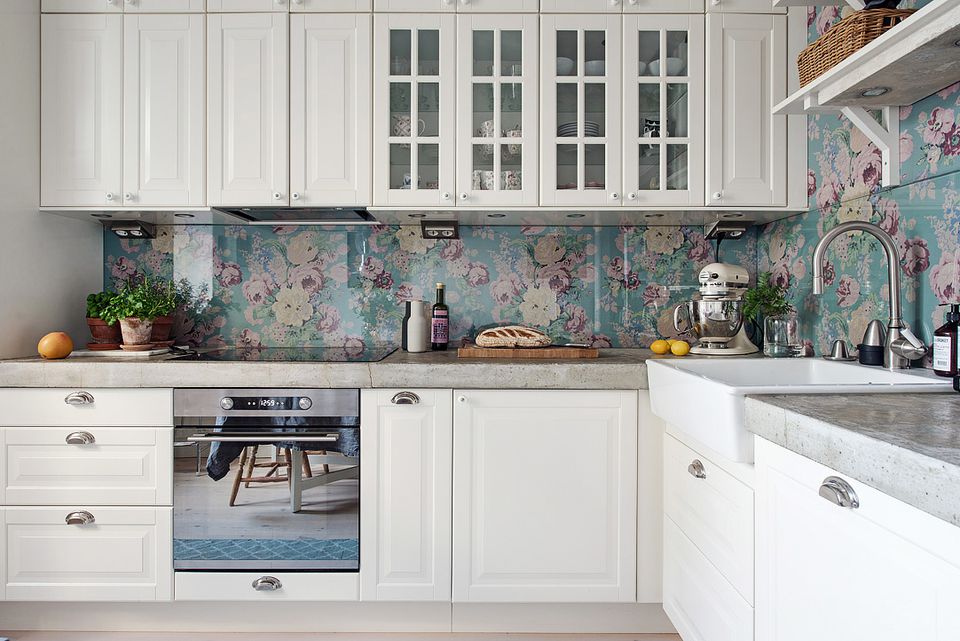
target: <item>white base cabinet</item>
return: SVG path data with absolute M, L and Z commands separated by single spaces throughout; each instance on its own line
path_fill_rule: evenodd
M 637 454 L 637 392 L 499 390 L 458 390 L 454 392 L 454 502 L 453 601 L 506 602 L 631 602 L 636 600 Z
M 874 641 L 900 641 L 907 639 L 942 641 L 957 639 L 960 617 L 960 529 L 811 460 L 759 438 L 756 444 L 757 488 L 757 638 L 766 641 L 846 641 L 865 638 Z M 841 507 L 819 493 L 828 478 L 837 477 L 858 499 L 858 507 Z M 823 493 L 836 496 L 829 488 Z

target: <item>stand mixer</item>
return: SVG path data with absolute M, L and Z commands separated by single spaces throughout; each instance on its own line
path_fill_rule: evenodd
M 749 277 L 747 270 L 740 266 L 726 263 L 712 263 L 702 269 L 698 277 L 700 285 L 698 297 L 680 304 L 674 309 L 674 327 L 679 333 L 693 335 L 699 343 L 690 350 L 692 354 L 714 356 L 735 356 L 755 353 L 760 350 L 749 339 L 744 328 L 743 297 L 748 287 Z

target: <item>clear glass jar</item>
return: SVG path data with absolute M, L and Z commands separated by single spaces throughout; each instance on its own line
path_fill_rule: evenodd
M 794 357 L 802 356 L 804 352 L 804 347 L 799 337 L 797 316 L 793 315 L 784 315 L 764 318 L 764 354 L 769 357 L 777 358 Z

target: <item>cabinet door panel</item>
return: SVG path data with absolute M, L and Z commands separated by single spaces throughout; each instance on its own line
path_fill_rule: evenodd
M 374 0 L 374 12 L 394 12 L 398 13 L 407 12 L 417 13 L 420 12 L 455 12 L 457 0 Z
M 256 12 L 287 12 L 290 5 L 290 0 L 207 0 L 207 12 L 214 12 L 243 13 Z
M 124 11 L 127 13 L 200 13 L 204 12 L 204 0 L 124 0 Z M 120 0 L 116 0 L 119 4 Z
M 540 7 L 541 12 L 546 13 L 620 13 L 623 11 L 623 0 L 541 0 Z
M 208 16 L 208 199 L 210 205 L 286 205 L 288 201 L 288 14 L 226 14 Z
M 454 601 L 503 602 L 628 602 L 636 600 L 637 396 L 634 392 L 542 391 L 457 391 L 454 422 L 454 547 Z
M 707 105 L 707 204 L 726 206 L 785 206 L 787 157 L 786 140 L 786 116 L 772 114 L 772 108 L 786 95 L 786 17 L 728 13 L 707 15 L 707 96 L 711 96 Z
M 41 11 L 44 13 L 102 13 L 123 12 L 123 0 L 42 0 L 41 5 Z
M 291 0 L 290 8 L 292 12 L 354 12 L 371 11 L 374 0 Z
M 537 13 L 539 10 L 540 0 L 458 0 L 459 2 L 457 9 L 458 13 L 503 13 L 526 12 Z
M 120 205 L 122 141 L 121 123 L 122 49 L 122 15 L 44 15 L 41 19 L 41 206 L 101 206 Z
M 361 555 L 364 560 L 361 571 L 361 596 L 362 600 L 449 601 L 451 589 L 452 392 L 448 390 L 365 390 L 362 395 L 362 414 L 375 420 L 368 422 L 362 440 L 363 458 L 371 463 L 361 476 Z M 396 403 L 397 394 L 415 395 L 416 403 Z
M 624 13 L 703 13 L 704 9 L 704 0 L 625 0 L 624 7 Z
M 126 206 L 201 206 L 205 204 L 203 151 L 205 111 L 204 58 L 204 17 L 200 15 L 129 15 L 124 17 L 124 142 L 123 201 Z
M 774 7 L 769 0 L 706 0 L 706 12 L 728 12 L 751 13 L 779 13 L 783 14 L 787 13 L 786 7 Z
M 336 14 L 332 15 L 291 15 L 291 205 L 353 206 L 369 204 L 371 184 L 370 93 L 370 58 L 371 16 L 367 14 Z
M 756 449 L 757 477 L 757 638 L 773 641 L 872 639 L 878 641 L 899 641 L 905 638 L 939 641 L 955 640 L 960 622 L 960 529 L 856 481 L 845 478 L 859 498 L 859 508 L 842 508 L 818 495 L 821 482 L 838 473 L 759 438 Z

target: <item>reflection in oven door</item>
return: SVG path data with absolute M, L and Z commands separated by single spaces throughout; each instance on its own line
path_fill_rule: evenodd
M 217 417 L 213 425 L 203 426 L 195 419 L 177 428 L 176 441 L 199 448 L 195 455 L 175 458 L 174 513 L 174 568 L 183 571 L 302 570 L 359 571 L 359 427 L 290 418 L 255 419 Z M 198 470 L 201 451 L 207 457 L 203 468 Z

